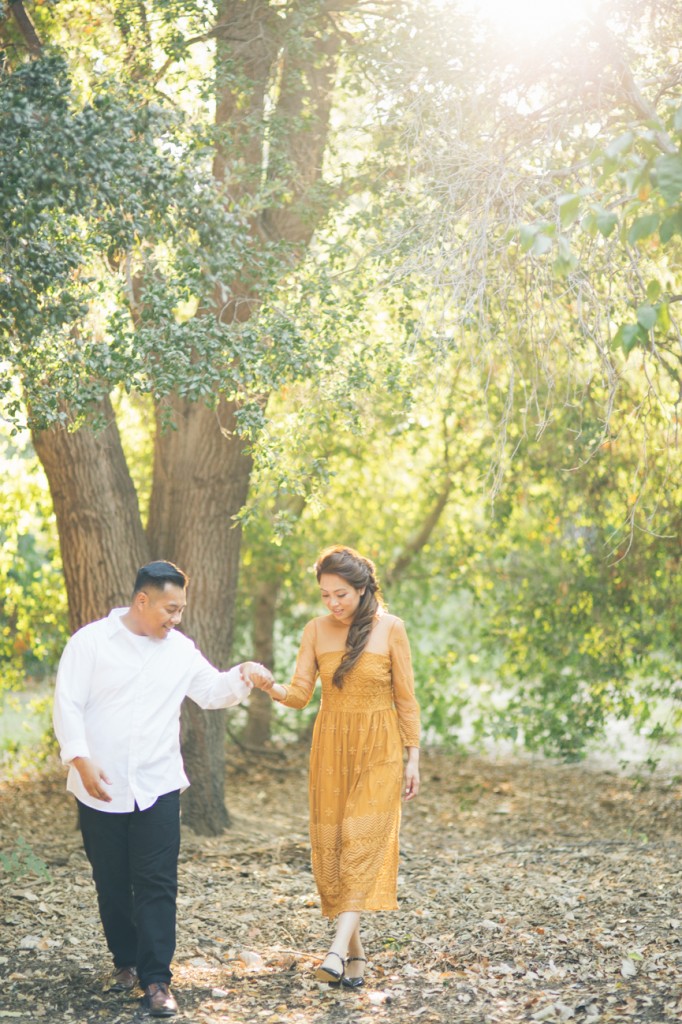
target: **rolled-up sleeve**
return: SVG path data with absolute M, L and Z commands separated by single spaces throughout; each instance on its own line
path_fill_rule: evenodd
M 96 656 L 94 648 L 82 634 L 76 633 L 68 642 L 61 657 L 57 674 L 53 708 L 53 721 L 54 729 L 60 748 L 60 755 L 63 763 L 67 764 L 77 757 L 91 757 L 85 729 L 85 710 L 89 694 L 90 680 Z
M 397 619 L 391 629 L 389 637 L 389 652 L 391 660 L 393 695 L 398 718 L 400 732 L 404 746 L 418 747 L 420 743 L 420 710 L 414 692 L 414 680 L 409 642 L 403 621 Z
M 305 625 L 291 683 L 285 687 L 286 697 L 277 703 L 296 709 L 301 709 L 307 706 L 312 697 L 319 671 L 315 648 L 316 625 L 314 620 Z

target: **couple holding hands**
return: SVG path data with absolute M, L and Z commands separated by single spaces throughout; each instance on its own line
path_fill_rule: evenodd
M 54 724 L 63 762 L 69 765 L 67 787 L 76 797 L 84 848 L 92 868 L 105 938 L 114 962 L 113 988 L 130 991 L 140 984 L 151 1016 L 167 1017 L 177 1013 L 177 1003 L 169 988 L 175 943 L 177 872 L 180 841 L 179 795 L 189 784 L 183 768 L 179 737 L 180 707 L 186 696 L 206 710 L 233 706 L 245 700 L 255 685 L 287 708 L 303 708 L 310 702 L 319 675 L 323 696 L 314 729 L 310 756 L 309 799 L 312 866 L 324 916 L 336 921 L 335 933 L 326 957 L 314 973 L 318 981 L 354 988 L 362 987 L 366 957 L 360 933 L 361 912 L 398 909 L 396 897 L 401 796 L 409 801 L 419 792 L 419 711 L 414 692 L 409 645 L 402 620 L 384 610 L 373 563 L 350 547 L 334 546 L 321 553 L 315 567 L 321 598 L 329 613 L 306 624 L 291 684 L 279 685 L 265 667 L 249 661 L 223 673 L 210 664 L 187 637 L 177 631 L 186 603 L 188 578 L 175 564 L 156 560 L 138 571 L 130 607 L 112 610 L 107 617 L 77 630 L 66 645 L 58 671 L 54 705 Z

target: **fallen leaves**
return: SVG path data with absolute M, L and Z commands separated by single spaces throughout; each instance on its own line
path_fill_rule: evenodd
M 249 790 L 251 766 L 232 765 L 229 790 L 234 829 L 211 840 L 183 834 L 178 941 L 173 983 L 181 1008 L 178 1024 L 261 1024 L 384 1024 L 412 1020 L 422 1024 L 507 1024 L 538 1021 L 582 1021 L 586 1024 L 662 1024 L 682 1018 L 682 919 L 676 916 L 682 894 L 680 786 L 663 780 L 644 788 L 615 775 L 539 762 L 491 762 L 426 752 L 423 759 L 424 794 L 404 811 L 399 914 L 365 915 L 362 930 L 370 957 L 364 989 L 353 992 L 316 983 L 312 972 L 329 945 L 330 927 L 321 917 L 308 860 L 304 752 L 292 752 L 275 785 L 264 772 L 257 785 L 266 798 L 256 806 Z M 110 967 L 97 916 L 95 894 L 74 822 L 73 806 L 60 773 L 0 789 L 0 832 L 4 844 L 23 834 L 48 866 L 52 881 L 0 878 L 0 1019 L 130 1024 L 140 1019 L 139 1000 L 102 991 Z
M 629 958 L 624 958 L 621 963 L 621 973 L 624 978 L 634 978 L 637 974 L 637 968 L 633 960 Z

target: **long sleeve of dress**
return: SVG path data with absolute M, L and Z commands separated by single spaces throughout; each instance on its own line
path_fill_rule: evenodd
M 316 629 L 315 622 L 311 621 L 305 626 L 291 683 L 286 688 L 287 694 L 284 700 L 278 702 L 284 705 L 296 709 L 301 709 L 307 706 L 313 694 L 318 674 L 318 664 L 315 649 L 315 637 Z
M 420 710 L 414 694 L 414 681 L 409 643 L 403 622 L 397 619 L 391 629 L 389 637 L 389 652 L 391 660 L 393 695 L 399 723 L 399 727 L 404 746 L 418 747 L 420 742 Z

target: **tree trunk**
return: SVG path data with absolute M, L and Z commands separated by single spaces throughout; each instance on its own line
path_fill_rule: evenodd
M 253 605 L 252 631 L 253 643 L 253 657 L 274 672 L 275 668 L 274 645 L 274 636 L 279 586 L 279 581 L 265 579 L 257 582 Z M 248 716 L 244 736 L 245 743 L 253 747 L 262 747 L 271 738 L 272 701 L 269 695 L 254 689 L 249 702 Z
M 247 497 L 252 462 L 235 430 L 234 407 L 222 399 L 215 410 L 174 397 L 158 409 L 150 519 L 145 539 L 136 498 L 125 464 L 109 403 L 102 403 L 108 425 L 105 433 L 50 431 L 36 437 L 36 449 L 46 469 L 54 497 L 73 627 L 107 613 L 111 605 L 127 601 L 136 568 L 151 558 L 171 559 L 190 575 L 189 603 L 183 627 L 209 659 L 221 669 L 229 665 L 241 532 L 234 519 Z M 213 174 L 229 205 L 259 194 L 264 174 L 279 183 L 271 210 L 249 213 L 244 244 L 248 254 L 233 280 L 217 282 L 215 303 L 201 295 L 200 315 L 215 315 L 226 327 L 253 314 L 263 286 L 258 254 L 265 242 L 285 242 L 294 258 L 304 250 L 324 209 L 314 191 L 323 166 L 338 41 L 327 11 L 321 6 L 313 18 L 295 8 L 285 19 L 269 0 L 220 0 L 216 10 L 215 146 Z M 189 701 L 183 710 L 183 750 L 192 785 L 183 804 L 185 822 L 198 832 L 217 835 L 229 822 L 224 802 L 224 712 L 201 712 Z M 268 97 L 275 96 L 278 110 L 267 118 Z M 164 412 L 170 412 L 175 429 L 163 429 Z M 259 198 L 252 210 L 263 209 Z
M 74 631 L 86 623 L 104 617 L 112 607 L 128 605 L 137 569 L 148 560 L 147 544 L 141 524 L 137 496 L 126 463 L 111 402 L 106 398 L 95 410 L 105 421 L 106 427 L 96 432 L 86 426 L 72 432 L 60 426 L 32 433 L 33 444 L 47 475 L 56 516 L 69 608 L 70 629 Z
M 128 604 L 137 568 L 151 559 L 162 558 L 174 561 L 190 574 L 189 602 L 183 626 L 207 657 L 221 669 L 229 666 L 239 559 L 240 531 L 232 519 L 245 502 L 252 463 L 234 432 L 234 408 L 223 402 L 214 412 L 201 405 L 175 400 L 171 409 L 176 429 L 162 429 L 159 421 L 155 448 L 153 489 L 147 538 L 142 528 L 136 493 L 127 468 L 111 404 L 107 398 L 96 409 L 107 425 L 97 433 L 86 425 L 72 433 L 62 427 L 34 433 L 33 442 L 48 478 L 57 520 L 72 630 L 107 614 L 112 607 Z M 183 709 L 183 755 L 192 785 L 184 802 L 184 821 L 201 834 L 217 834 L 230 822 L 224 802 L 224 758 L 225 711 L 203 712 L 189 700 Z
M 219 668 L 229 667 L 238 572 L 241 531 L 234 519 L 246 500 L 252 463 L 235 431 L 234 406 L 222 401 L 214 411 L 200 404 L 174 399 L 170 408 L 175 429 L 161 427 L 166 408 L 159 409 L 154 459 L 154 472 L 148 532 L 151 557 L 175 561 L 190 577 L 188 604 L 182 629 L 193 638 L 206 657 Z M 192 785 L 183 801 L 184 822 L 199 834 L 218 835 L 230 821 L 224 801 L 225 737 L 225 711 L 204 712 L 188 700 L 183 709 L 182 734 L 186 767 Z
M 21 0 L 11 0 L 9 6 L 9 10 L 17 26 L 29 53 L 33 57 L 40 57 L 42 50 L 42 43 L 38 36 L 33 23 L 30 17 L 26 11 Z

